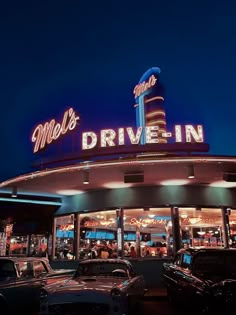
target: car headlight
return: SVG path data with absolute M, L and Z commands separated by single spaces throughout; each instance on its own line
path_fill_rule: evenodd
M 117 288 L 115 288 L 111 290 L 111 295 L 113 299 L 119 298 L 121 295 L 121 291 Z

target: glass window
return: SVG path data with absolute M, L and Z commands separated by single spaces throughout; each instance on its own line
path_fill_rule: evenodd
M 81 214 L 79 217 L 80 223 L 80 248 L 79 257 L 80 259 L 87 258 L 105 258 L 118 257 L 117 246 L 117 214 L 115 210 L 106 210 L 108 211 L 103 211 L 85 214 Z
M 56 224 L 56 239 L 55 252 L 57 259 L 73 259 L 74 255 L 73 253 L 74 243 L 74 214 L 66 216 L 55 218 Z
M 183 248 L 190 247 L 224 247 L 223 234 L 224 228 L 223 230 L 222 210 L 218 208 L 197 208 L 179 208 L 179 216 L 181 232 L 181 244 Z
M 48 251 L 48 239 L 43 235 L 36 235 L 32 234 L 30 240 L 30 250 L 29 255 L 32 256 L 46 256 L 46 254 Z
M 229 219 L 230 235 L 230 239 L 229 246 L 235 248 L 236 246 L 236 209 L 227 209 L 228 219 Z
M 28 244 L 28 240 L 27 236 L 22 236 L 12 235 L 10 239 L 9 250 L 9 255 L 25 255 L 26 253 L 27 248 Z
M 171 220 L 171 214 L 170 208 L 142 208 L 138 209 L 128 209 L 124 210 L 124 256 L 132 258 L 138 256 L 145 257 L 150 256 L 163 257 L 167 256 L 172 255 L 173 247 L 172 227 Z

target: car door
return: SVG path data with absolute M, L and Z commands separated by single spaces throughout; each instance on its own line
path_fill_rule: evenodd
M 141 300 L 144 294 L 145 281 L 143 276 L 141 275 L 136 275 L 134 271 L 131 269 L 129 270 L 127 270 L 127 272 L 129 276 L 129 280 L 127 280 L 127 293 L 129 306 L 131 309 L 134 308 L 137 303 L 137 302 Z
M 188 253 L 184 253 L 181 255 L 181 259 L 175 271 L 174 271 L 176 282 L 177 290 L 176 290 L 178 298 L 185 301 L 190 297 L 191 297 L 195 294 L 196 290 L 196 280 L 192 273 L 191 268 L 192 270 L 192 255 Z
M 13 261 L 9 259 L 10 260 L 1 260 L 0 263 L 0 298 L 6 301 L 10 306 L 12 299 L 13 301 L 14 297 L 17 293 L 17 289 L 15 285 L 16 281 L 18 277 L 18 274 Z
M 27 309 L 32 307 L 35 300 L 34 297 L 35 297 L 35 293 L 37 286 L 37 279 L 35 279 L 33 271 L 33 267 L 32 262 L 28 261 L 23 261 L 23 260 L 16 263 L 16 267 L 18 271 L 19 276 L 16 280 L 10 296 L 9 297 L 9 301 L 13 308 L 20 309 Z
M 177 254 L 176 254 L 175 258 L 172 262 L 164 263 L 163 265 L 164 269 L 163 274 L 163 279 L 167 287 L 167 290 L 172 294 L 178 294 L 179 289 L 178 285 L 179 279 L 179 274 L 181 266 L 182 256 L 183 255 L 179 253 Z

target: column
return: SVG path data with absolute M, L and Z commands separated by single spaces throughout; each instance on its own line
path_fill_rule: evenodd
M 137 257 L 140 257 L 141 255 L 140 243 L 141 241 L 140 224 L 139 226 L 137 223 L 136 228 L 136 249 Z
M 230 210 L 227 208 L 223 207 L 221 210 L 222 212 L 223 228 L 223 239 L 224 247 L 229 248 L 230 230 L 229 220 Z
M 181 247 L 181 237 L 180 232 L 179 215 L 179 211 L 178 207 L 171 207 L 171 218 L 172 222 L 173 240 L 173 249 L 174 255 Z
M 117 221 L 117 239 L 118 253 L 118 257 L 120 258 L 124 258 L 124 231 L 123 216 L 124 212 L 123 209 L 117 209 L 116 213 Z
M 56 246 L 56 217 L 54 217 L 53 220 L 52 235 L 52 255 L 51 259 L 54 260 L 55 258 L 56 250 L 55 246 L 56 248 L 55 244 Z
M 31 254 L 30 250 L 31 244 L 31 234 L 28 234 L 27 237 L 27 245 L 26 252 L 26 256 L 30 256 Z
M 79 215 L 77 212 L 74 217 L 74 253 L 75 259 L 79 260 L 80 244 L 80 220 Z

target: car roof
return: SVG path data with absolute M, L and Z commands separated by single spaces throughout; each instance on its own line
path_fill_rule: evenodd
M 209 247 L 205 248 L 190 248 L 192 247 L 185 249 L 181 249 L 177 252 L 180 253 L 184 253 L 192 255 L 195 255 L 199 253 L 205 253 L 214 252 L 218 253 L 235 252 L 236 254 L 236 248 L 226 248 L 222 247 L 218 248 L 213 248 Z
M 10 260 L 15 262 L 26 261 L 33 261 L 38 260 L 43 261 L 41 260 L 45 261 L 47 261 L 49 260 L 45 257 L 24 257 L 20 256 L 22 257 L 12 256 L 0 256 L 0 260 Z
M 96 264 L 103 263 L 113 263 L 124 264 L 128 266 L 132 266 L 132 263 L 131 265 L 130 261 L 124 259 L 114 258 L 110 258 L 104 259 L 98 258 L 96 259 L 86 259 L 79 262 L 79 264 L 94 263 L 98 263 Z

